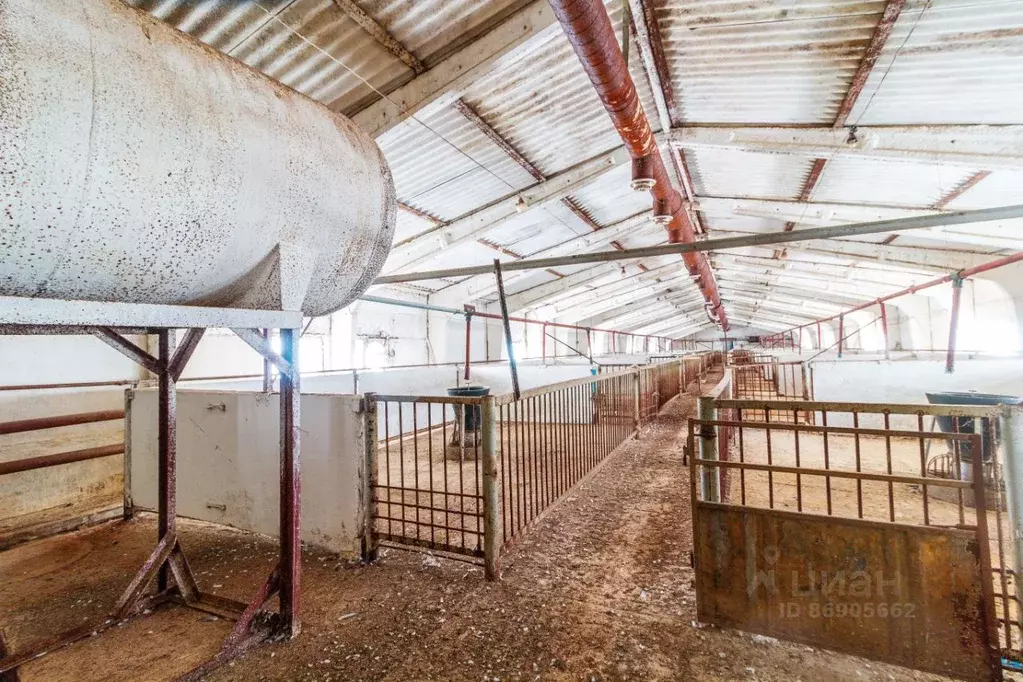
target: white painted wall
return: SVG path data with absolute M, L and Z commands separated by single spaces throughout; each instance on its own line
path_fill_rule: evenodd
M 279 529 L 279 396 L 248 392 L 181 390 L 178 394 L 178 514 L 276 537 Z M 357 555 L 362 534 L 363 513 L 362 492 L 364 434 L 358 396 L 304 394 L 301 398 L 301 540 L 347 555 Z M 136 391 L 130 408 L 129 492 L 137 508 L 155 509 L 157 502 L 157 396 L 154 390 Z

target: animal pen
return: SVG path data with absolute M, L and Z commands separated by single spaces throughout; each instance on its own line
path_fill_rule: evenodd
M 702 398 L 700 417 L 689 421 L 688 448 L 691 475 L 698 616 L 701 620 L 966 679 L 1001 679 L 1001 667 L 1023 659 L 1020 598 L 1017 584 L 1018 544 L 1007 508 L 1014 490 L 1009 452 L 1018 436 L 1019 408 L 826 402 L 732 397 L 738 388 L 736 366 L 709 397 Z M 937 422 L 945 418 L 951 429 L 939 430 Z
M 372 556 L 378 543 L 425 548 L 484 563 L 489 579 L 500 576 L 500 551 L 525 533 L 574 487 L 595 471 L 618 446 L 637 435 L 641 425 L 656 416 L 661 407 L 723 361 L 721 353 L 706 353 L 646 366 L 621 369 L 524 391 L 517 398 L 512 394 L 478 397 L 366 395 L 367 434 L 377 433 L 377 441 L 367 437 L 368 469 L 371 473 L 372 524 L 366 534 L 366 552 Z

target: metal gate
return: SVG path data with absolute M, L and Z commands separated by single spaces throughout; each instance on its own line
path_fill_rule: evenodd
M 991 544 L 988 530 L 991 496 L 998 496 L 997 462 L 969 454 L 982 452 L 980 434 L 928 431 L 923 414 L 937 414 L 935 407 L 775 401 L 718 400 L 718 418 L 689 421 L 689 452 L 702 454 L 690 458 L 698 618 L 702 621 L 769 635 L 945 675 L 974 680 L 1001 679 L 1001 646 L 1013 648 L 1012 624 L 1018 624 L 1018 601 L 1010 594 L 1001 543 L 1003 518 L 998 507 L 990 520 L 996 524 L 998 543 Z M 765 420 L 762 415 L 808 408 L 817 412 L 819 425 Z M 947 444 L 952 463 L 944 477 L 928 466 L 933 444 Z M 998 551 L 1000 572 L 992 569 L 991 547 Z M 721 470 L 731 473 L 722 481 Z

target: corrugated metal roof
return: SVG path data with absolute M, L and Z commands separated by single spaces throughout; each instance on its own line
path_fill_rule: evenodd
M 918 5 L 903 11 L 850 117 L 850 122 L 867 125 L 948 123 L 1020 123 L 1023 118 L 1023 4 L 1015 0 L 933 0 L 923 9 Z
M 677 98 L 686 122 L 832 123 L 886 3 L 880 1 L 838 0 L 797 3 L 786 0 L 767 0 L 752 3 L 729 0 L 705 0 L 697 3 L 684 0 L 658 0 L 657 10 Z
M 521 154 L 548 176 L 564 170 L 598 154 L 621 145 L 621 141 L 579 61 L 562 32 L 558 31 L 533 50 L 528 57 L 504 68 L 496 69 L 479 80 L 467 91 L 465 98 L 488 123 Z M 630 61 L 630 70 L 640 95 L 641 101 L 654 129 L 658 129 L 656 112 L 640 60 Z M 609 10 L 615 29 L 620 32 L 621 2 L 610 2 Z
M 786 199 L 797 199 L 812 165 L 812 159 L 787 155 L 716 149 L 712 150 L 694 150 L 687 153 L 689 167 L 693 177 L 694 189 L 698 196 L 743 197 Z
M 893 163 L 861 158 L 836 158 L 827 163 L 812 195 L 812 201 L 914 207 L 931 206 L 950 193 L 977 171 L 960 167 L 921 163 Z
M 831 125 L 884 10 L 884 0 L 654 0 L 674 91 L 685 123 Z M 847 121 L 854 124 L 1023 123 L 1023 3 L 1018 0 L 908 0 Z M 329 0 L 125 0 L 324 103 L 344 108 L 365 102 L 412 77 L 411 71 Z M 480 117 L 547 178 L 622 143 L 563 33 L 555 28 L 530 41 L 515 64 L 494 68 L 469 87 L 462 97 Z M 454 107 L 447 107 L 395 128 L 378 140 L 392 169 L 400 201 L 442 220 L 451 221 L 538 181 Z M 629 168 L 623 165 L 574 192 L 570 198 L 583 217 L 561 202 L 530 210 L 481 235 L 491 246 L 474 241 L 442 249 L 423 268 L 489 263 L 503 249 L 527 256 L 649 209 L 649 196 L 629 189 Z M 725 291 L 741 289 L 741 281 L 782 283 L 790 288 L 875 295 L 934 275 L 900 266 L 784 249 L 750 248 L 715 256 Z M 830 157 L 812 195 L 813 201 L 919 207 L 934 205 L 976 172 L 968 168 Z M 428 66 L 526 3 L 522 0 L 357 0 L 357 4 Z M 687 153 L 697 196 L 798 200 L 811 169 L 811 157 L 707 149 Z M 1014 223 L 901 235 L 897 244 L 994 254 L 1023 245 L 1023 230 Z M 1020 203 L 1023 171 L 997 170 L 947 205 L 950 210 Z M 767 232 L 780 230 L 783 222 L 757 216 L 704 216 L 710 231 Z M 632 59 L 632 75 L 653 128 L 660 125 L 641 60 Z M 403 240 L 434 227 L 434 223 L 400 211 L 396 239 Z M 510 277 L 510 293 L 555 280 L 557 275 L 541 271 Z M 619 237 L 629 247 L 663 242 L 663 231 L 655 227 Z M 572 291 L 619 286 L 623 275 L 615 268 Z M 428 292 L 448 287 L 456 280 L 432 280 L 409 287 Z M 616 29 L 620 31 L 621 0 L 605 0 Z M 644 260 L 648 267 L 679 262 L 674 257 Z M 557 269 L 564 275 L 594 266 Z

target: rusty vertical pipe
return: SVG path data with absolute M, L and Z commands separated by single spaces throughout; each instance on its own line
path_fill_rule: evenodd
M 464 372 L 464 380 L 468 382 L 470 378 L 471 360 L 471 331 L 472 311 L 468 305 L 465 309 L 465 349 Z
M 963 281 L 962 277 L 956 276 L 952 280 L 952 300 L 950 312 L 950 321 L 949 336 L 945 372 L 950 374 L 954 372 L 958 323 Z
M 648 189 L 652 196 L 654 220 L 666 225 L 670 243 L 686 243 L 695 241 L 695 231 L 681 195 L 673 186 L 619 45 L 611 22 L 602 0 L 550 0 L 550 4 L 566 36 L 582 64 L 632 158 L 633 188 Z M 715 278 L 706 256 L 701 253 L 687 253 L 682 256 L 688 272 L 698 279 L 698 285 L 706 301 L 708 313 L 725 331 L 729 328 L 720 298 Z

